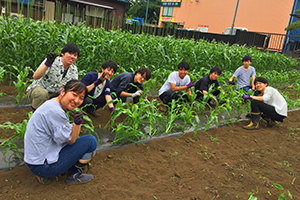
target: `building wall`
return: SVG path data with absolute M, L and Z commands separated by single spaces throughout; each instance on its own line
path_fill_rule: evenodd
M 288 25 L 291 11 L 293 6 L 294 0 L 240 0 L 234 27 L 243 27 L 248 28 L 249 31 L 266 32 L 285 34 L 284 28 Z M 222 33 L 227 27 L 231 28 L 237 3 L 237 0 L 182 0 L 181 7 L 173 7 L 173 15 L 176 23 L 183 23 L 185 28 L 197 29 L 198 25 L 208 25 L 208 32 L 217 33 Z M 162 27 L 163 23 L 159 22 L 159 26 Z M 162 16 L 162 6 L 160 14 Z

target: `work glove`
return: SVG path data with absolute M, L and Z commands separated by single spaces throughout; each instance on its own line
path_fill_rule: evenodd
M 101 77 L 97 79 L 94 83 L 95 87 L 96 87 L 102 83 L 103 83 L 104 79 L 104 78 L 106 74 L 103 72 Z
M 243 99 L 252 99 L 252 97 L 250 96 L 245 95 L 244 94 Z
M 139 96 L 144 92 L 141 90 L 140 90 L 136 91 L 136 92 L 132 94 L 132 98 L 137 97 L 135 96 Z
M 185 86 L 187 86 L 187 89 L 195 85 L 193 84 L 195 83 L 191 82 Z
M 45 64 L 47 67 L 51 67 L 56 57 L 58 56 L 57 53 L 51 52 L 50 51 L 47 55 L 47 59 L 45 63 Z
M 115 107 L 112 107 L 108 109 L 111 111 L 109 112 L 114 113 L 115 109 Z
M 233 81 L 229 81 L 230 86 L 231 85 L 235 85 L 235 83 Z
M 79 110 L 80 111 L 69 110 L 71 109 L 66 109 L 66 111 L 68 111 L 70 116 L 72 117 L 75 124 L 78 125 L 82 124 L 83 122 L 83 113 Z

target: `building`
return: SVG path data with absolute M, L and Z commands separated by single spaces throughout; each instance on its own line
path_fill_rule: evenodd
M 26 17 L 30 17 L 37 20 L 41 20 L 43 19 L 52 21 L 55 20 L 59 22 L 69 22 L 74 24 L 78 24 L 84 21 L 87 21 L 87 25 L 92 25 L 96 27 L 100 27 L 101 26 L 109 29 L 113 27 L 122 27 L 125 19 L 125 8 L 132 3 L 128 0 L 90 0 L 86 1 L 80 0 L 52 0 L 48 1 L 44 0 L 1 0 L 2 14 L 9 15 L 16 17 L 20 13 Z
M 285 28 L 289 24 L 290 14 L 293 8 L 294 2 L 299 0 L 229 0 L 161 0 L 160 20 L 158 26 L 163 27 L 167 24 L 174 24 L 178 27 L 189 29 L 197 29 L 204 32 L 217 33 L 221 34 L 226 28 L 232 26 L 235 12 L 238 4 L 234 26 L 246 28 L 250 31 L 257 32 L 263 32 L 284 34 L 286 33 Z

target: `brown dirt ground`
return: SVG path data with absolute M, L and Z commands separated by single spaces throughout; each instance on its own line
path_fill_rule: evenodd
M 89 183 L 81 185 L 69 186 L 64 183 L 65 176 L 54 178 L 52 183 L 48 186 L 40 185 L 26 166 L 0 173 L 0 199 L 70 199 L 74 200 L 85 199 L 99 199 L 104 200 L 121 199 L 156 200 L 182 199 L 189 200 L 229 199 L 238 199 L 247 200 L 250 192 L 260 199 L 273 200 L 278 198 L 281 192 L 272 185 L 276 183 L 283 186 L 286 198 L 288 189 L 295 200 L 300 199 L 300 159 L 299 155 L 300 111 L 290 112 L 284 123 L 280 123 L 272 128 L 266 128 L 264 122 L 260 123 L 261 129 L 254 131 L 247 131 L 242 129 L 248 122 L 240 122 L 205 132 L 199 131 L 194 139 L 192 133 L 188 133 L 181 137 L 166 138 L 151 141 L 143 145 L 130 145 L 124 148 L 97 154 L 93 159 L 88 173 L 94 174 L 94 179 Z M 0 124 L 9 121 L 16 123 L 26 119 L 29 109 L 0 108 Z M 104 116 L 93 120 L 96 123 L 105 125 L 109 118 L 109 111 L 104 109 L 98 112 Z M 212 141 L 208 135 L 218 138 L 218 141 Z M 14 95 L 12 88 L 7 91 Z M 0 92 L 4 90 L 1 84 Z M 2 132 L 1 137 L 6 136 Z

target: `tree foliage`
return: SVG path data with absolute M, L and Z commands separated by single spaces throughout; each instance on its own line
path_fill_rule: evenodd
M 285 29 L 286 31 L 295 30 L 299 29 L 300 27 L 300 20 L 298 17 L 297 21 L 294 22 L 288 25 Z M 295 12 L 295 13 L 300 14 L 300 9 L 297 9 Z
M 127 15 L 128 16 L 133 17 L 137 17 L 145 19 L 146 15 L 147 4 L 147 0 L 141 0 L 137 1 L 134 1 L 133 4 L 126 13 Z M 148 10 L 147 21 L 148 23 L 157 24 L 159 19 L 160 7 L 161 0 L 149 0 L 149 5 Z

